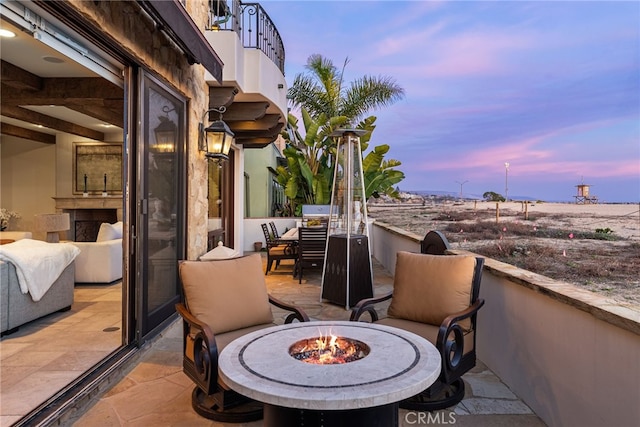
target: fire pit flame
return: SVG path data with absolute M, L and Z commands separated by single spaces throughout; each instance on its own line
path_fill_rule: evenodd
M 329 335 L 323 336 L 321 333 L 319 337 L 300 340 L 293 344 L 289 349 L 289 354 L 294 358 L 301 361 L 312 364 L 342 364 L 352 362 L 366 357 L 370 353 L 370 348 L 364 343 L 354 339 Z

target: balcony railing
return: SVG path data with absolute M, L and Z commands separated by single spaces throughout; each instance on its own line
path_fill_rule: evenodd
M 284 68 L 285 54 L 284 45 L 276 27 L 266 12 L 259 3 L 243 3 L 238 0 L 209 0 L 209 15 L 208 30 L 217 31 L 235 31 L 245 48 L 254 48 L 259 49 L 270 59 L 275 63 L 284 75 Z

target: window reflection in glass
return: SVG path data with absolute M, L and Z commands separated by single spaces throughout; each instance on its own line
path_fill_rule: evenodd
M 148 139 L 149 143 L 148 166 L 149 216 L 148 226 L 149 238 L 149 274 L 147 308 L 148 312 L 152 312 L 172 299 L 176 293 L 175 285 L 176 267 L 176 238 L 176 218 L 178 202 L 178 147 L 181 111 L 180 104 L 150 88 L 149 93 Z

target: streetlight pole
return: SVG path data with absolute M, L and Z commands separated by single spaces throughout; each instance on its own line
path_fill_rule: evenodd
M 466 180 L 462 182 L 456 181 L 460 186 L 460 198 L 462 201 L 463 195 L 463 185 L 468 182 L 470 181 Z
M 508 162 L 506 162 L 504 163 L 505 167 L 505 201 L 508 201 L 508 173 L 510 165 Z

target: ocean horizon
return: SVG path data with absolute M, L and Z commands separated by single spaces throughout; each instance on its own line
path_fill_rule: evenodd
M 460 192 L 437 190 L 398 190 L 403 193 L 419 195 L 425 197 L 433 196 L 436 197 L 452 197 L 450 198 L 460 199 Z M 558 199 L 548 200 L 529 196 L 519 195 L 509 195 L 509 201 L 536 201 L 550 203 L 576 203 L 575 197 L 570 197 L 572 198 L 562 200 Z M 598 200 L 597 204 L 640 204 L 640 201 L 618 201 Z M 464 200 L 484 200 L 482 194 L 470 193 L 463 193 L 462 198 Z

